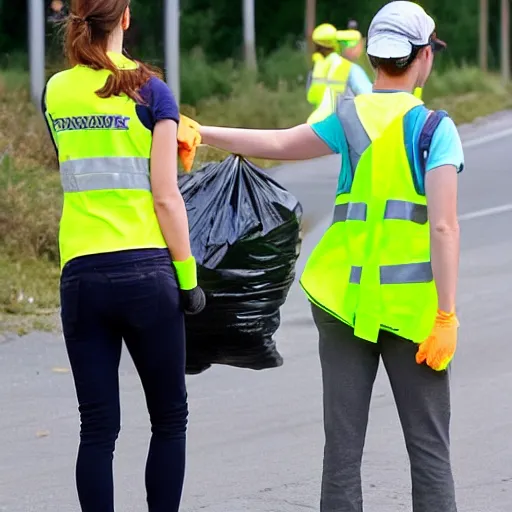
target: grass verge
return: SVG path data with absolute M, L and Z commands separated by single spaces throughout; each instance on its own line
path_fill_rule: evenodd
M 58 326 L 58 262 L 57 229 L 62 200 L 54 152 L 43 122 L 30 102 L 26 74 L 12 72 L 0 73 L 0 331 L 11 331 L 21 334 L 33 330 L 55 330 Z M 284 128 L 303 122 L 311 111 L 305 100 L 303 76 L 288 70 L 285 80 L 279 80 L 279 71 L 288 59 L 281 55 L 281 63 L 266 63 L 264 80 L 256 81 L 240 72 L 234 79 L 235 68 L 225 67 L 232 83 L 226 89 L 217 83 L 218 94 L 207 97 L 195 97 L 189 106 L 183 106 L 182 111 L 196 118 L 202 123 L 259 128 Z M 448 111 L 456 123 L 465 123 L 494 112 L 512 107 L 511 88 L 503 85 L 497 76 L 481 73 L 477 68 L 463 67 L 433 74 L 425 90 L 425 102 L 431 108 L 442 108 Z M 209 148 L 200 148 L 196 167 L 205 162 L 224 158 L 226 154 Z M 259 166 L 269 167 L 274 162 L 258 161 Z M 224 75 L 217 72 L 215 80 L 222 82 Z M 294 60 L 299 68 L 299 59 Z
M 21 335 L 25 334 L 34 330 L 43 331 L 54 331 L 59 327 L 58 310 L 58 286 L 59 270 L 55 263 L 46 260 L 28 259 L 15 260 L 12 256 L 0 254 L 0 331 L 9 331 Z

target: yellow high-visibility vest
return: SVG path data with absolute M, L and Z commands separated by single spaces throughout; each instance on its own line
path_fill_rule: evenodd
M 326 87 L 330 84 L 329 75 L 340 63 L 343 58 L 335 52 L 331 52 L 328 56 L 324 57 L 320 55 L 315 60 L 314 66 L 311 75 L 311 79 L 307 94 L 307 101 L 316 109 L 321 103 Z
M 326 80 L 326 85 L 322 99 L 319 105 L 308 118 L 307 123 L 310 124 L 323 120 L 335 111 L 336 107 L 337 98 L 345 93 L 346 90 L 352 64 L 348 59 L 340 58 L 339 64 L 331 68 Z
M 347 147 L 341 156 L 345 171 L 352 172 L 353 180 L 349 192 L 340 185 L 336 200 L 332 224 L 311 254 L 301 278 L 301 285 L 311 302 L 354 328 L 355 335 L 370 342 L 376 342 L 381 329 L 389 331 L 414 342 L 422 342 L 428 337 L 434 324 L 437 307 L 437 294 L 430 261 L 430 234 L 426 197 L 416 190 L 405 147 L 404 134 L 404 115 L 422 102 L 411 94 L 403 93 L 403 108 L 381 133 L 372 129 L 371 110 L 357 107 L 366 101 L 368 95 L 339 99 L 337 113 L 345 132 Z M 367 118 L 361 119 L 359 111 L 364 112 Z
M 46 116 L 58 149 L 59 161 L 64 200 L 59 236 L 61 268 L 69 261 L 79 256 L 131 249 L 152 248 L 165 248 L 166 244 L 155 213 L 150 183 L 150 161 L 152 134 L 139 120 L 136 110 L 136 103 L 124 95 L 104 99 L 97 96 L 95 92 L 103 87 L 110 72 L 106 70 L 97 71 L 85 66 L 76 66 L 51 77 L 47 85 L 46 94 Z M 109 53 L 109 57 L 120 67 L 128 68 L 137 64 L 119 54 Z

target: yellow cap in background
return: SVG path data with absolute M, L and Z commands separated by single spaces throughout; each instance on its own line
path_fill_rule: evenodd
M 337 32 L 336 28 L 331 24 L 325 23 L 320 25 L 315 28 L 312 34 L 312 39 L 314 43 L 322 47 L 336 49 L 338 43 L 337 36 Z

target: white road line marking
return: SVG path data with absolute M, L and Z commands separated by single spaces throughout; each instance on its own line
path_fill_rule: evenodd
M 458 217 L 460 221 L 470 220 L 495 215 L 512 211 L 512 203 L 502 205 L 474 211 L 463 214 Z M 463 142 L 463 147 L 468 148 L 477 147 L 487 143 L 495 141 L 512 135 L 512 128 L 502 130 L 476 139 L 472 139 L 466 142 Z
M 471 139 L 467 141 L 462 143 L 464 148 L 471 148 L 475 147 L 504 138 L 508 136 L 512 136 L 512 128 L 503 130 L 484 136 L 477 138 Z
M 508 203 L 510 204 L 505 204 L 500 206 L 483 209 L 459 215 L 458 219 L 461 221 L 475 219 L 498 214 L 512 211 L 512 203 Z

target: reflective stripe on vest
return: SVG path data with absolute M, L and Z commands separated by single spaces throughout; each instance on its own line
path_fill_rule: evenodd
M 343 81 L 325 78 L 316 78 L 312 77 L 312 83 L 317 84 L 330 85 L 334 85 L 334 86 L 338 85 L 342 86 L 346 84 L 346 81 Z
M 423 283 L 432 282 L 433 276 L 430 260 L 429 262 L 380 266 L 380 284 L 400 284 Z M 424 224 L 428 221 L 427 206 L 405 201 L 395 200 L 387 200 L 384 219 L 410 221 L 419 224 Z M 349 203 L 339 204 L 335 206 L 333 223 L 353 220 L 366 221 L 367 211 L 367 203 L 357 202 L 359 203 Z M 352 266 L 350 276 L 350 284 L 360 284 L 362 270 L 362 266 Z
M 151 190 L 149 171 L 149 162 L 147 158 L 127 157 L 102 157 L 100 158 L 88 158 L 72 160 L 61 162 L 61 181 L 64 192 L 82 192 L 98 190 L 123 189 L 128 190 Z
M 370 146 L 371 140 L 367 133 L 358 116 L 356 106 L 354 101 L 344 101 L 344 97 L 338 97 L 336 109 L 341 123 L 342 123 L 344 133 L 347 140 L 349 152 L 349 157 L 352 169 L 352 172 L 354 172 L 364 151 Z
M 433 275 L 430 261 L 429 262 L 414 263 L 395 265 L 385 265 L 380 267 L 380 284 L 400 284 L 427 283 L 433 281 Z M 360 284 L 361 280 L 362 267 L 358 266 L 352 266 L 350 276 L 350 283 L 355 284 Z
M 366 220 L 367 206 L 365 203 L 346 203 L 336 205 L 334 211 L 333 223 L 339 222 L 343 222 L 347 220 L 359 220 L 364 221 Z
M 428 221 L 427 206 L 406 201 L 396 200 L 387 200 L 384 219 L 395 220 L 401 220 L 410 221 L 419 224 L 424 224 Z M 353 220 L 366 221 L 367 207 L 366 203 L 358 202 L 360 203 L 351 203 L 337 204 L 334 210 L 333 223 L 339 222 L 343 222 L 347 220 Z
M 388 200 L 386 204 L 386 208 L 384 216 L 385 219 L 407 220 L 419 224 L 426 224 L 428 220 L 427 206 L 426 205 L 414 203 L 406 201 L 396 200 Z

